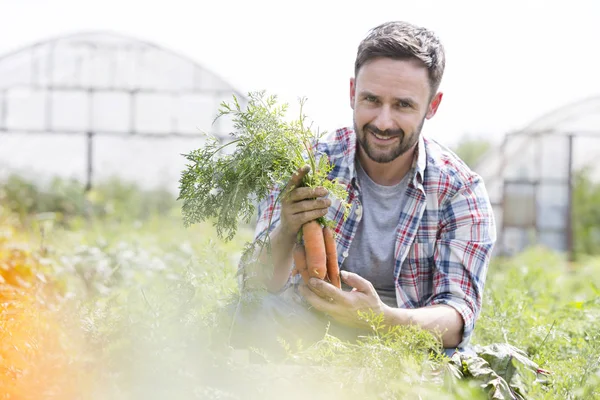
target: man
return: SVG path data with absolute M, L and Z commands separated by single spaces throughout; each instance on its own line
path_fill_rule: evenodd
M 434 117 L 442 99 L 442 93 L 438 91 L 445 67 L 444 49 L 434 34 L 427 29 L 403 22 L 389 22 L 374 28 L 359 46 L 355 64 L 355 76 L 350 79 L 350 105 L 353 111 L 354 127 L 338 130 L 319 144 L 317 151 L 327 155 L 335 167 L 330 176 L 347 187 L 352 208 L 348 218 L 343 221 L 340 203 L 333 203 L 324 189 L 296 188 L 282 204 L 275 203 L 276 191 L 260 205 L 256 237 L 270 236 L 273 276 L 263 282 L 269 291 L 285 299 L 291 293 L 299 293 L 312 311 L 328 317 L 339 326 L 365 331 L 369 328 L 356 312 L 370 310 L 383 315 L 386 324 L 416 324 L 440 335 L 444 348 L 466 347 L 480 312 L 487 270 L 496 236 L 494 217 L 482 179 L 468 168 L 456 155 L 435 141 L 421 135 L 425 120 Z M 299 276 L 291 277 L 293 266 L 292 252 L 297 232 L 304 223 L 325 215 L 336 222 L 335 229 L 343 289 L 339 290 L 325 281 L 314 280 L 313 285 L 302 285 Z M 289 185 L 294 186 L 308 170 L 302 169 L 292 179 Z M 270 311 L 281 309 L 273 305 Z M 272 228 L 267 232 L 269 220 Z

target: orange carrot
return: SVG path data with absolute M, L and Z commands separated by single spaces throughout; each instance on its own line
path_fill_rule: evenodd
M 295 265 L 295 271 L 300 273 L 305 283 L 308 284 L 309 277 L 307 265 L 306 260 L 306 255 L 304 247 L 302 244 L 296 243 L 293 250 L 293 257 Z
M 327 273 L 326 256 L 324 239 L 323 235 L 323 231 L 320 224 L 315 219 L 303 225 L 302 230 L 303 228 L 304 249 L 305 247 L 307 265 L 309 270 L 309 276 L 324 279 Z
M 327 260 L 326 262 L 327 266 L 327 276 L 330 282 L 336 287 L 341 288 L 340 274 L 337 257 L 337 252 L 336 243 L 333 235 L 333 231 L 326 225 L 323 229 L 323 234 Z

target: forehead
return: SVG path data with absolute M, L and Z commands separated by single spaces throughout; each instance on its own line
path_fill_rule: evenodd
M 426 99 L 429 94 L 429 78 L 427 69 L 419 60 L 397 60 L 386 58 L 379 58 L 370 61 L 364 64 L 359 71 L 356 78 L 356 88 L 358 92 L 363 91 L 367 91 L 373 94 L 385 97 L 397 97 L 406 95 Z

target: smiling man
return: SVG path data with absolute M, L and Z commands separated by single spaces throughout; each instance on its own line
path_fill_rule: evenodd
M 260 206 L 256 237 L 270 235 L 274 275 L 263 283 L 279 300 L 262 310 L 288 316 L 286 309 L 308 322 L 315 315 L 351 332 L 368 332 L 369 326 L 358 316 L 358 311 L 372 311 L 382 314 L 388 325 L 415 324 L 440 334 L 443 346 L 448 349 L 463 348 L 468 344 L 480 312 L 487 270 L 496 237 L 494 217 L 483 180 L 446 147 L 422 134 L 425 121 L 434 117 L 442 100 L 439 88 L 445 65 L 444 48 L 434 34 L 427 29 L 403 22 L 389 22 L 374 28 L 359 46 L 355 64 L 355 75 L 350 79 L 349 98 L 353 114 L 353 127 L 339 129 L 319 144 L 317 151 L 327 155 L 335 167 L 330 176 L 346 186 L 352 207 L 349 217 L 344 221 L 340 203 L 332 203 L 324 189 L 295 188 L 288 199 L 279 204 L 275 203 L 278 192 L 274 191 Z M 298 276 L 291 276 L 293 265 L 292 252 L 297 232 L 304 223 L 324 215 L 336 222 L 335 231 L 343 286 L 341 290 L 326 282 L 314 279 L 307 287 Z M 298 293 L 311 311 L 304 314 L 285 302 L 293 298 Z M 292 179 L 289 186 L 294 187 L 308 170 L 302 169 Z M 267 226 L 272 218 L 271 230 L 267 233 Z

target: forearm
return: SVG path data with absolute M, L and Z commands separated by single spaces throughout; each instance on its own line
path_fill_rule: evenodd
M 446 348 L 457 347 L 462 340 L 463 324 L 463 320 L 460 314 L 452 307 L 441 304 L 414 309 L 393 308 L 388 306 L 384 307 L 384 316 L 388 325 L 417 325 L 426 330 L 430 331 L 437 337 L 441 335 L 442 346 Z
M 269 241 L 263 249 L 258 248 L 255 256 L 263 268 L 260 268 L 256 275 L 259 284 L 265 287 L 271 292 L 276 292 L 284 286 L 290 275 L 293 262 L 293 249 L 295 241 L 295 235 L 286 234 L 279 226 L 271 232 Z

